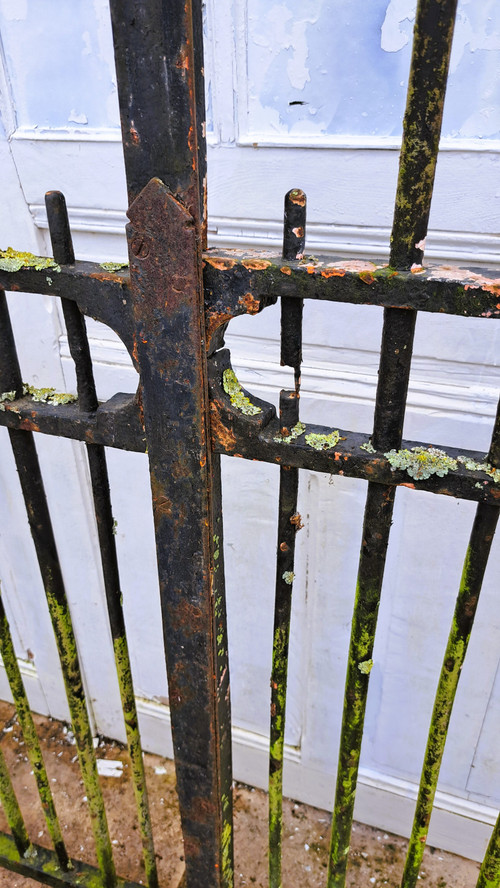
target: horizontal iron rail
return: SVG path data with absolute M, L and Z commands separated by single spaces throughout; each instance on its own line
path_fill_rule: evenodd
M 26 857 L 20 855 L 16 847 L 14 839 L 9 835 L 0 832 L 0 868 L 4 868 L 35 880 L 40 883 L 58 888 L 65 886 L 79 886 L 79 888 L 100 888 L 103 884 L 101 873 L 97 868 L 74 859 L 70 861 L 71 868 L 66 872 L 61 869 L 57 856 L 54 852 L 35 844 L 30 846 L 29 853 Z M 116 877 L 115 888 L 141 888 L 139 883 Z
M 468 468 L 467 465 L 481 466 L 486 464 L 488 454 L 461 448 L 446 448 L 445 454 L 451 461 L 461 457 L 456 469 L 448 471 L 443 477 L 433 474 L 429 478 L 414 479 L 403 469 L 393 469 L 389 461 L 382 452 L 369 452 L 371 435 L 307 423 L 303 433 L 289 442 L 283 440 L 280 421 L 274 415 L 263 428 L 256 428 L 248 417 L 242 417 L 237 411 L 221 402 L 230 400 L 223 392 L 218 400 L 212 399 L 216 419 L 212 424 L 213 446 L 218 453 L 360 479 L 381 484 L 399 486 L 494 505 L 500 503 L 500 484 L 479 468 Z M 116 434 L 113 425 L 115 417 L 107 402 L 94 414 L 81 413 L 74 405 L 54 405 L 33 402 L 32 398 L 27 397 L 5 404 L 5 410 L 0 412 L 0 426 L 44 433 L 146 453 L 146 443 L 143 435 L 136 433 L 127 438 Z M 339 441 L 327 449 L 317 449 L 306 442 L 306 434 L 326 439 L 337 431 L 339 436 Z M 439 448 L 439 444 L 417 441 L 402 440 L 401 450 Z M 262 405 L 262 410 L 275 411 L 271 404 L 252 398 L 253 404 Z M 133 396 L 117 395 L 114 400 L 122 399 L 128 404 Z M 139 425 L 139 412 L 137 407 L 134 428 Z
M 255 299 L 283 297 L 326 300 L 334 302 L 395 307 L 470 317 L 500 318 L 500 277 L 496 269 L 469 269 L 465 267 L 427 264 L 410 271 L 398 271 L 388 265 L 322 256 L 297 263 L 266 252 L 220 251 L 210 250 L 203 254 L 206 313 L 209 321 L 212 313 L 226 316 L 221 322 L 228 321 L 237 313 L 255 313 Z M 128 270 L 107 272 L 97 263 L 78 261 L 72 266 L 60 266 L 60 271 L 49 269 L 20 268 L 17 272 L 0 269 L 0 286 L 7 290 L 60 296 L 76 301 L 84 313 L 105 323 L 117 332 L 132 355 L 134 345 L 130 308 L 130 279 Z

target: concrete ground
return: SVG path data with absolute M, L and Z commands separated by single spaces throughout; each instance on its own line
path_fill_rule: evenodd
M 85 792 L 80 778 L 73 736 L 61 723 L 37 716 L 36 723 L 59 816 L 70 856 L 94 863 L 93 841 Z M 284 800 L 283 888 L 318 888 L 326 883 L 330 817 L 328 813 L 290 800 Z M 119 746 L 101 741 L 97 749 L 98 758 L 118 763 L 110 766 L 114 775 L 101 778 L 118 875 L 139 882 L 143 881 L 140 842 L 134 816 L 135 807 L 129 775 L 130 769 L 126 750 Z M 177 888 L 183 872 L 183 850 L 175 788 L 175 776 L 172 762 L 147 754 L 145 761 L 161 885 L 165 888 Z M 234 791 L 235 815 L 235 887 L 265 888 L 268 884 L 266 852 L 267 832 L 267 798 L 266 793 L 238 784 Z M 348 888 L 398 888 L 403 868 L 406 843 L 404 839 L 356 823 L 352 835 L 349 871 L 347 881 Z M 13 707 L 0 702 L 0 723 L 6 725 L 0 736 L 0 744 L 9 766 L 31 839 L 41 845 L 50 846 L 31 769 Z M 418 883 L 429 888 L 474 888 L 479 868 L 477 863 L 428 847 Z M 0 888 L 34 888 L 37 882 L 0 870 Z M 3 813 L 0 809 L 0 829 L 7 830 Z

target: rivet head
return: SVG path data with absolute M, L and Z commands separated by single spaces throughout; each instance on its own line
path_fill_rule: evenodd
M 150 251 L 149 246 L 144 239 L 142 235 L 136 235 L 132 238 L 131 245 L 131 250 L 134 256 L 138 258 L 146 258 L 149 254 Z

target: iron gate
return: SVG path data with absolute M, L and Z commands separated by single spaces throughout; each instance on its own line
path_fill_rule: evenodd
M 201 0 L 111 0 L 129 203 L 127 234 L 131 269 L 105 270 L 91 263 L 75 262 L 63 195 L 49 191 L 47 205 L 54 259 L 7 251 L 1 253 L 0 285 L 6 290 L 60 296 L 77 378 L 78 399 L 23 387 L 4 291 L 0 300 L 0 423 L 8 427 L 56 639 L 94 831 L 98 869 L 68 859 L 3 607 L 0 611 L 0 646 L 55 851 L 48 851 L 31 843 L 0 750 L 0 794 L 12 835 L 0 835 L 0 864 L 51 885 L 125 885 L 115 873 L 73 629 L 32 432 L 83 440 L 87 448 L 109 616 L 133 773 L 147 884 L 158 885 L 136 709 L 127 647 L 104 447 L 148 452 L 151 481 L 177 783 L 185 848 L 187 888 L 233 886 L 229 670 L 226 635 L 220 453 L 280 465 L 280 484 L 271 709 L 269 800 L 270 888 L 281 886 L 282 787 L 288 644 L 294 572 L 294 543 L 302 524 L 297 508 L 299 468 L 364 479 L 368 486 L 348 662 L 327 884 L 329 888 L 344 887 L 373 644 L 397 485 L 475 501 L 477 507 L 436 696 L 402 888 L 415 886 L 421 863 L 451 711 L 498 516 L 500 489 L 500 409 L 497 413 L 489 454 L 401 440 L 417 311 L 438 312 L 465 317 L 500 317 L 500 282 L 493 273 L 422 265 L 438 147 L 457 0 L 419 0 L 417 13 L 389 263 L 374 269 L 305 255 L 306 196 L 297 188 L 286 195 L 283 255 L 271 258 L 252 252 L 206 250 L 206 177 Z M 384 307 L 384 322 L 373 430 L 364 434 L 302 423 L 299 411 L 302 311 L 304 298 Z M 281 392 L 279 413 L 241 388 L 224 347 L 224 329 L 235 316 L 259 312 L 281 299 L 281 362 L 294 369 L 295 389 Z M 138 391 L 98 404 L 83 316 L 92 316 L 117 331 L 141 376 Z M 477 888 L 500 886 L 500 819 L 481 867 Z

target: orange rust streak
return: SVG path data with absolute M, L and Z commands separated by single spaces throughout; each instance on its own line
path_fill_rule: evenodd
M 403 483 L 398 486 L 405 487 L 411 489 L 415 489 L 415 485 L 412 483 Z
M 209 342 L 217 329 L 225 323 L 231 320 L 235 316 L 229 312 L 219 312 L 211 311 L 206 316 L 206 331 L 207 341 Z
M 212 443 L 213 448 L 218 443 L 227 451 L 233 451 L 236 445 L 236 438 L 232 430 L 226 427 L 222 420 L 220 408 L 216 401 L 211 401 L 210 406 L 211 420 L 210 420 Z

